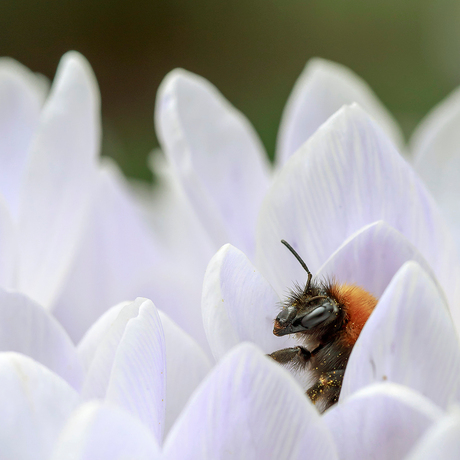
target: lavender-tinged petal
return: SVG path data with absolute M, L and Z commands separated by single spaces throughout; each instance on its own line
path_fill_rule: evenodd
M 388 381 L 405 385 L 419 392 L 443 408 L 460 397 L 460 348 L 455 329 L 442 297 L 430 277 L 414 262 L 407 262 L 397 273 L 383 294 L 377 306 L 364 327 L 354 347 L 348 363 L 342 387 L 341 399 L 374 382 Z
M 378 221 L 360 229 L 349 238 L 338 248 L 318 271 L 315 276 L 335 279 L 342 283 L 355 284 L 364 288 L 378 298 L 381 296 L 393 277 L 401 266 L 408 261 L 413 260 L 419 264 L 423 270 L 429 274 L 433 282 L 439 287 L 431 268 L 416 247 L 409 242 L 401 233 L 383 221 Z
M 76 351 L 75 347 L 65 331 L 52 315 L 47 312 L 39 305 L 21 293 L 10 292 L 0 289 L 0 351 L 12 351 L 21 353 L 30 357 L 47 367 L 64 379 L 77 390 L 80 390 L 84 376 L 83 368 Z
M 417 176 L 399 154 L 383 132 L 356 104 L 340 110 L 312 136 L 288 162 L 275 180 L 262 206 L 258 227 L 258 266 L 279 294 L 294 281 L 304 282 L 305 274 L 300 265 L 279 241 L 285 238 L 305 260 L 313 274 L 346 239 L 364 226 L 382 219 L 405 236 L 420 252 L 430 265 L 444 290 L 451 305 L 456 305 L 460 299 L 460 267 L 455 244 L 449 229 L 434 202 Z
M 39 121 L 40 112 L 45 98 L 45 92 L 37 76 L 24 66 L 10 58 L 0 58 L 0 192 L 7 202 L 10 211 L 16 218 L 18 205 L 19 191 L 27 158 L 28 150 Z
M 130 319 L 127 324 L 114 358 L 106 395 L 106 401 L 115 403 L 139 418 L 151 431 L 160 445 L 162 441 L 165 421 L 166 366 L 165 341 L 162 326 L 157 310 L 150 300 L 143 299 L 137 317 Z
M 216 247 L 228 242 L 235 244 L 252 256 L 254 249 L 254 241 L 257 213 L 269 183 L 269 166 L 263 147 L 254 130 L 246 118 L 226 101 L 216 88 L 203 78 L 178 68 L 167 76 L 160 87 L 158 94 L 155 114 L 156 128 L 163 150 L 173 165 L 194 208 L 203 225 L 208 231 Z
M 187 458 L 204 460 L 209 459 L 251 458 L 264 459 L 304 459 L 306 454 L 312 459 L 337 459 L 334 443 L 319 414 L 290 375 L 251 344 L 242 344 L 230 352 L 211 373 L 194 394 L 180 417 L 171 430 L 164 447 L 164 454 L 167 459 Z
M 63 289 L 52 311 L 77 343 L 95 320 L 109 308 L 117 303 L 141 295 L 152 295 L 150 284 L 154 282 L 154 271 L 160 263 L 160 252 L 147 226 L 143 223 L 138 209 L 128 190 L 123 177 L 113 162 L 105 160 L 98 174 L 98 185 L 80 246 Z M 162 265 L 162 270 L 168 269 Z
M 182 330 L 165 314 L 159 311 L 159 314 L 164 332 L 166 353 L 166 403 L 165 426 L 165 434 L 167 434 L 177 417 L 184 407 L 189 398 L 211 368 L 210 360 L 194 339 Z
M 54 449 L 51 460 L 124 460 L 128 459 L 145 460 L 153 460 L 161 458 L 158 445 L 148 429 L 128 413 L 114 406 L 93 401 L 85 404 L 76 410 L 65 426 Z
M 203 284 L 202 310 L 204 327 L 215 358 L 219 359 L 234 346 L 242 341 L 250 341 L 255 343 L 267 353 L 289 346 L 293 339 L 284 340 L 273 335 L 273 329 L 274 321 L 280 309 L 278 297 L 269 284 L 250 262 L 243 253 L 231 245 L 227 244 L 223 246 L 211 260 L 207 269 Z
M 425 435 L 414 447 L 405 460 L 430 460 L 434 459 L 453 460 L 457 460 L 460 456 L 460 413 L 457 408 L 452 413 L 444 417 L 429 429 Z
M 356 102 L 360 104 L 368 114 L 372 116 L 398 146 L 403 146 L 403 136 L 393 117 L 378 99 L 368 84 L 349 69 L 342 65 L 322 59 L 314 58 L 309 61 L 296 83 L 289 98 L 283 113 L 277 145 L 277 160 L 279 164 L 283 164 L 326 120 L 344 105 Z
M 77 406 L 79 399 L 77 392 L 62 379 L 45 367 L 30 358 L 16 353 L 0 353 L 0 449 L 1 457 L 5 459 L 24 460 L 47 460 L 62 428 L 73 410 Z
M 460 168 L 460 132 L 458 128 L 460 121 L 460 87 L 431 111 L 421 123 L 412 137 L 411 144 L 414 168 L 422 178 L 442 209 L 454 232 L 460 249 L 460 208 L 457 198 L 460 192 L 460 187 L 458 179 L 458 172 Z
M 403 386 L 389 383 L 369 386 L 358 392 L 341 404 L 339 404 L 325 413 L 324 420 L 335 440 L 338 450 L 340 459 L 345 460 L 365 459 L 384 460 L 395 460 L 402 459 L 433 424 L 442 417 L 442 411 L 428 400 L 419 394 Z
M 52 304 L 69 269 L 81 236 L 95 177 L 95 158 L 98 152 L 100 139 L 99 91 L 93 74 L 87 61 L 75 51 L 65 55 L 61 61 L 50 95 L 42 111 L 39 126 L 29 154 L 20 197 L 19 220 L 19 239 L 18 288 L 47 308 Z

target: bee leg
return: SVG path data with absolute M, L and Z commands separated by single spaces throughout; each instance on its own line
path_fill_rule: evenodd
M 305 367 L 311 357 L 311 353 L 303 347 L 297 346 L 298 347 L 287 348 L 279 350 L 269 355 L 272 358 L 276 361 L 281 364 L 290 364 L 300 368 Z
M 326 403 L 324 410 L 330 407 L 337 402 L 339 397 L 344 374 L 345 370 L 337 370 L 321 374 L 321 375 L 317 383 L 307 390 L 306 394 L 314 404 L 320 399 L 324 399 Z

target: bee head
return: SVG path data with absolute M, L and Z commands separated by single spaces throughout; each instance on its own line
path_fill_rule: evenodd
M 286 242 L 286 241 L 280 240 L 291 252 L 295 256 L 307 273 L 308 277 L 306 285 L 303 290 L 299 288 L 290 295 L 281 311 L 276 318 L 273 333 L 278 336 L 315 330 L 315 328 L 321 328 L 330 324 L 338 317 L 340 309 L 338 304 L 335 299 L 328 295 L 324 288 L 311 281 L 312 275 L 307 266 L 294 249 Z
M 294 294 L 288 298 L 287 303 L 275 319 L 274 334 L 278 336 L 282 336 L 288 334 L 310 331 L 329 325 L 339 316 L 339 305 L 332 297 L 320 294 L 307 296 Z

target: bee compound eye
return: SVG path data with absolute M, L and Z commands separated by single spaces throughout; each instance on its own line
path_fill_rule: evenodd
M 328 306 L 319 306 L 310 312 L 302 318 L 301 323 L 302 326 L 307 329 L 310 329 L 318 325 L 323 322 L 329 318 L 332 312 L 332 308 L 328 308 Z
M 278 315 L 276 319 L 280 324 L 284 324 L 291 321 L 296 315 L 296 311 L 295 307 L 291 306 L 287 307 L 289 308 L 284 308 Z

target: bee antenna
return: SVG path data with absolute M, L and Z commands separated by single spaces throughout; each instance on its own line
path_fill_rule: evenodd
M 281 240 L 281 243 L 287 247 L 290 251 L 296 258 L 307 273 L 308 275 L 306 287 L 305 286 L 304 293 L 306 294 L 310 286 L 311 278 L 312 280 L 312 275 L 307 266 L 300 256 L 299 255 L 292 247 L 289 243 L 284 240 Z

